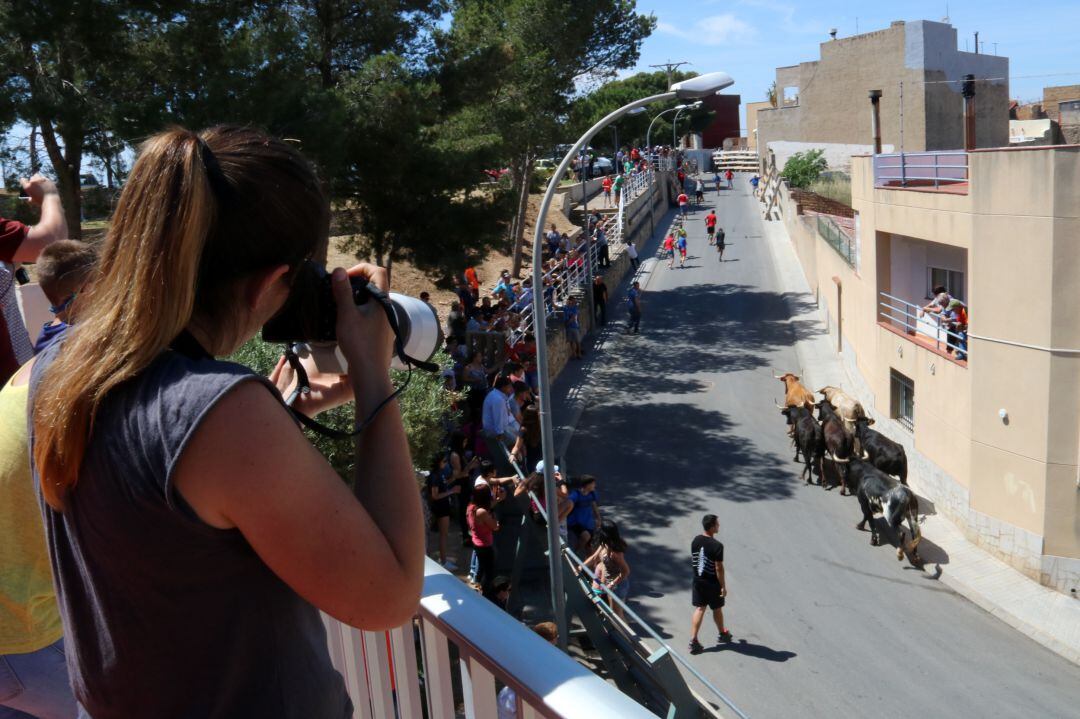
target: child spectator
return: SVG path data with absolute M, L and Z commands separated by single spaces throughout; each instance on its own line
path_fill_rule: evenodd
M 96 251 L 88 244 L 73 240 L 59 240 L 46 247 L 40 255 L 37 266 L 38 281 L 41 288 L 51 305 L 50 309 L 55 316 L 54 320 L 44 325 L 34 345 L 34 354 L 39 353 L 55 341 L 58 336 L 68 327 L 72 305 L 90 280 L 97 261 Z
M 595 552 L 584 562 L 587 567 L 594 571 L 596 578 L 593 583 L 593 592 L 606 595 L 605 588 L 625 603 L 628 595 L 630 570 L 625 558 L 627 543 L 621 538 L 617 524 L 610 520 L 603 520 L 594 540 Z M 615 614 L 620 617 L 625 617 L 621 607 L 608 599 Z
M 567 339 L 570 349 L 570 359 L 579 359 L 583 357 L 581 345 L 580 309 L 578 305 L 577 297 L 572 295 L 567 299 L 567 303 L 564 307 L 564 319 Z
M 573 507 L 567 519 L 567 526 L 569 535 L 579 556 L 583 556 L 589 549 L 597 527 L 601 520 L 596 491 L 596 478 L 590 475 L 583 475 L 575 481 L 568 497 L 573 503 Z

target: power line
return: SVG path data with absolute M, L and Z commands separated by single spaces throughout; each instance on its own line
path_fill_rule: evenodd
M 980 78 L 976 78 L 974 82 L 984 82 L 1010 80 L 1029 79 L 1069 76 L 1080 76 L 1080 70 L 1073 72 L 1069 72 L 1038 74 Z M 963 79 L 956 80 L 910 81 L 909 82 L 920 84 L 941 84 L 962 83 Z
M 650 68 L 662 69 L 666 72 L 669 88 L 672 83 L 672 74 L 674 70 L 683 65 L 687 65 L 692 64 L 687 61 L 682 61 L 673 63 L 669 61 L 665 63 L 649 65 Z

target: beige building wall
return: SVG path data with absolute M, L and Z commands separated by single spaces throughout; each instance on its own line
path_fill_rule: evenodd
M 784 219 L 807 277 L 828 314 L 831 333 L 842 332 L 845 360 L 865 384 L 863 390 L 879 416 L 891 417 L 890 372 L 896 370 L 912 380 L 915 387 L 914 433 L 892 426 L 910 443 L 909 460 L 915 469 L 912 483 L 976 542 L 1041 582 L 1064 591 L 1080 582 L 1080 358 L 1080 193 L 1080 147 L 976 151 L 969 155 L 970 179 L 966 194 L 874 188 L 871 157 L 853 157 L 852 203 L 858 214 L 858 264 L 853 269 L 817 235 L 810 220 L 785 212 Z M 890 329 L 878 316 L 879 291 L 914 293 L 914 289 L 894 289 L 898 263 L 911 260 L 920 243 L 931 243 L 934 251 L 966 258 L 966 291 L 970 315 L 969 358 L 965 366 Z
M 908 151 L 963 148 L 963 117 L 960 79 L 969 72 L 981 81 L 976 84 L 977 147 L 995 147 L 1008 145 L 1008 58 L 957 51 L 957 32 L 951 25 L 926 21 L 908 22 L 896 21 L 887 29 L 821 43 L 820 60 L 776 69 L 776 84 L 781 107 L 763 109 L 758 116 L 758 143 L 764 148 L 770 140 L 852 144 L 871 144 L 871 107 L 867 93 L 873 89 L 883 90 L 880 111 L 883 142 Z M 798 105 L 783 106 L 784 87 L 798 87 Z
M 746 104 L 746 129 L 749 149 L 753 150 L 757 150 L 758 146 L 757 141 L 758 119 L 758 111 L 772 107 L 771 103 L 767 101 L 761 102 L 752 102 Z

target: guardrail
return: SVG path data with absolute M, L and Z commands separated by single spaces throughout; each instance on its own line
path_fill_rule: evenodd
M 949 329 L 937 315 L 925 312 L 922 307 L 893 296 L 884 292 L 880 292 L 879 309 L 879 317 L 908 334 L 924 336 L 938 351 L 950 351 L 954 353 L 957 360 L 966 360 L 967 352 L 967 331 L 956 332 Z
M 568 256 L 560 260 L 557 266 L 545 272 L 543 276 L 545 299 L 546 319 L 550 319 L 569 297 L 592 280 L 588 275 L 587 267 L 598 268 L 600 245 L 588 241 L 589 232 L 586 228 L 578 245 L 572 249 L 572 257 Z M 619 196 L 615 222 L 605 226 L 605 233 L 610 259 L 614 259 L 623 249 L 626 208 L 636 199 L 649 190 L 655 181 L 655 173 L 650 169 L 642 172 L 636 171 L 626 176 Z M 533 332 L 535 326 L 530 287 L 523 291 L 523 299 L 517 297 L 510 310 L 519 314 L 518 327 L 511 329 L 509 340 L 511 346 L 527 334 Z M 591 253 L 586 261 L 585 252 Z
M 873 162 L 875 187 L 907 186 L 924 186 L 931 185 L 936 188 L 944 184 L 966 183 L 969 179 L 968 166 L 968 153 L 964 151 L 933 151 L 930 152 L 877 154 L 873 156 Z
M 589 586 L 596 582 L 601 591 L 597 598 L 602 597 L 605 601 L 594 602 L 597 609 L 604 614 L 610 622 L 628 624 L 632 622 L 646 633 L 659 647 L 647 652 L 648 661 L 655 662 L 667 656 L 679 664 L 696 679 L 712 698 L 726 706 L 733 714 L 741 719 L 748 719 L 747 715 L 724 693 L 703 676 L 691 663 L 674 650 L 652 626 L 642 618 L 623 600 L 597 579 L 596 575 L 573 550 L 568 547 L 560 536 L 560 551 L 571 572 L 580 577 Z M 549 520 L 544 503 L 533 492 L 527 492 L 531 503 L 545 523 Z M 524 481 L 527 477 L 516 461 L 509 454 L 503 446 L 499 445 L 519 478 Z M 683 717 L 684 713 L 678 713 L 673 705 L 667 709 L 666 717 Z M 625 616 L 619 617 L 612 609 L 617 606 Z
M 824 215 L 817 215 L 817 232 L 845 261 L 852 268 L 856 268 L 856 251 L 854 238 L 848 236 L 836 222 Z
M 425 566 L 425 581 L 417 617 L 403 626 L 386 632 L 369 632 L 355 629 L 323 614 L 331 657 L 335 668 L 341 673 L 354 706 L 354 716 L 369 719 L 456 719 L 459 696 L 467 717 L 500 717 L 499 704 L 509 704 L 520 719 L 543 717 L 570 719 L 645 719 L 653 714 L 532 632 L 428 558 Z M 498 690 L 500 684 L 510 692 Z

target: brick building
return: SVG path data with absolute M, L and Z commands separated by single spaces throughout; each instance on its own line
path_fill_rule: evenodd
M 881 116 L 883 143 L 909 151 L 963 148 L 963 112 L 960 80 L 968 73 L 983 81 L 976 83 L 977 148 L 1008 146 L 1009 138 L 1008 58 L 957 50 L 957 30 L 949 24 L 929 21 L 897 22 L 882 30 L 821 43 L 820 59 L 775 70 L 779 107 L 757 111 L 759 149 L 776 140 L 843 145 L 871 144 L 869 89 L 882 89 Z M 903 137 L 901 142 L 901 85 L 903 89 Z

